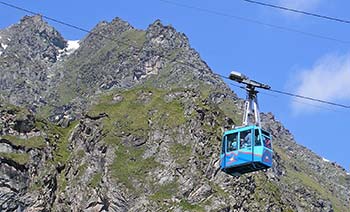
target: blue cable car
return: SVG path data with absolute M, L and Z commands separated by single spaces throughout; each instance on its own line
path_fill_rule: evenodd
M 270 133 L 256 126 L 248 126 L 244 127 L 227 131 L 224 133 L 222 141 L 222 148 L 220 157 L 221 161 L 220 166 L 221 170 L 228 174 L 235 176 L 239 176 L 246 173 L 257 171 L 270 168 L 272 165 L 272 157 L 273 153 L 272 148 L 272 141 Z
M 270 168 L 272 165 L 273 158 L 272 141 L 271 134 L 261 128 L 260 117 L 257 96 L 258 91 L 254 88 L 270 89 L 270 86 L 251 80 L 243 74 L 234 71 L 230 74 L 229 79 L 242 83 L 246 85 L 247 97 L 245 104 L 243 119 L 243 126 L 224 132 L 222 139 L 222 147 L 220 157 L 221 162 L 220 165 L 220 169 L 224 172 L 233 176 L 239 176 L 246 173 L 257 171 Z

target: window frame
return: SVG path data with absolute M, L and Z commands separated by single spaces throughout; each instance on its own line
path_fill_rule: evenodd
M 254 139 L 253 137 L 254 142 L 254 146 L 258 147 L 263 146 L 262 138 L 260 137 L 262 137 L 261 130 L 257 128 L 255 128 L 254 131 Z M 257 146 L 257 142 L 255 141 L 259 140 L 260 144 L 258 145 Z M 256 130 L 258 133 L 257 137 L 256 135 Z
M 248 129 L 248 130 L 245 130 L 239 131 L 239 148 L 237 149 L 245 149 L 251 147 L 252 147 L 252 142 L 254 138 L 254 136 L 252 132 L 252 129 Z M 250 147 L 249 145 L 243 148 L 241 146 L 241 136 L 242 134 L 248 132 L 243 138 L 242 136 L 242 139 L 245 139 L 246 136 L 249 132 L 247 131 L 250 131 L 251 134 L 250 139 Z M 246 142 L 244 140 L 242 141 Z
M 234 152 L 232 151 L 237 151 L 239 148 L 239 141 L 238 143 L 239 132 L 235 132 L 233 133 L 232 133 L 225 135 L 225 153 Z M 236 147 L 236 149 L 229 151 L 229 142 L 228 138 L 229 136 L 233 136 L 233 138 L 232 142 L 234 142 L 234 138 L 235 134 L 236 136 L 236 140 L 235 142 L 237 142 Z

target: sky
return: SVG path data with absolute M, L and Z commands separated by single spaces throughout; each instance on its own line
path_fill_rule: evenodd
M 219 1 L 201 0 L 133 0 L 123 1 L 119 0 L 89 1 L 78 0 L 74 1 L 2 0 L 4 1 L 90 30 L 99 22 L 103 20 L 109 21 L 118 16 L 138 29 L 145 29 L 158 18 L 166 25 L 172 25 L 179 31 L 184 33 L 189 39 L 191 46 L 197 50 L 202 58 L 216 74 L 228 75 L 233 70 L 243 73 L 253 79 L 269 85 L 274 89 L 312 97 L 347 105 L 350 105 L 350 38 L 350 24 L 331 21 L 261 6 L 248 3 L 242 0 L 223 0 Z M 350 109 L 346 109 L 293 98 L 270 92 L 262 91 L 259 96 L 261 112 L 272 112 L 277 120 L 281 122 L 293 134 L 296 141 L 321 156 L 337 163 L 349 170 L 350 166 L 350 160 L 346 157 L 350 149 L 350 140 L 346 134 L 350 129 L 348 122 L 350 118 Z M 350 20 L 350 16 L 347 8 L 350 8 L 350 1 L 346 0 L 260 0 L 264 2 L 339 18 Z M 27 13 L 6 7 L 0 4 L 0 28 L 4 28 L 19 21 Z M 48 22 L 60 31 L 67 40 L 80 40 L 87 34 L 49 21 Z M 231 88 L 243 99 L 245 94 L 233 87 Z

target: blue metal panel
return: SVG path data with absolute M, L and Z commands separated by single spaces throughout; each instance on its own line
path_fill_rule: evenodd
M 229 174 L 234 175 L 240 175 L 246 173 L 260 170 L 270 168 L 272 165 L 272 158 L 273 154 L 272 147 L 271 138 L 270 134 L 266 131 L 262 132 L 261 128 L 256 126 L 249 126 L 231 130 L 225 132 L 223 136 L 222 147 L 222 151 L 220 157 L 221 161 L 220 166 L 223 171 Z M 238 141 L 242 141 L 241 139 L 241 135 L 248 135 L 247 131 L 251 131 L 251 137 L 247 137 L 250 139 L 250 147 L 249 142 L 247 147 L 239 146 L 238 150 L 227 152 L 227 136 L 235 133 L 239 133 Z M 255 133 L 259 133 L 256 136 Z

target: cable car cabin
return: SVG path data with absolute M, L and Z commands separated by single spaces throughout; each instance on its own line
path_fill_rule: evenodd
M 253 125 L 227 131 L 224 133 L 222 141 L 222 151 L 220 157 L 221 161 L 220 167 L 222 171 L 233 176 L 239 176 L 243 174 L 260 170 L 270 168 L 272 165 L 272 157 L 273 153 L 272 146 L 271 137 L 270 133 L 264 130 L 259 127 Z

